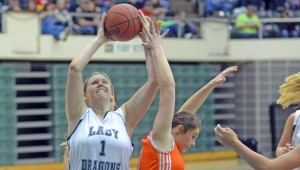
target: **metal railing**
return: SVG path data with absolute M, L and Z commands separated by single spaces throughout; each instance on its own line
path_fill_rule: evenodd
M 258 32 L 258 36 L 260 40 L 261 38 L 262 40 L 263 36 L 264 25 L 268 24 L 287 23 L 299 23 L 300 25 L 300 17 L 296 17 L 298 18 L 261 18 L 260 21 L 260 26 Z M 204 17 L 188 17 L 187 20 L 189 20 L 196 24 L 200 31 L 200 25 L 206 22 L 216 22 L 226 24 L 226 25 L 234 27 L 235 19 L 227 18 L 222 18 Z M 95 17 L 95 16 L 99 17 L 99 23 L 100 25 L 101 14 L 97 13 L 79 13 L 69 12 L 70 16 L 69 27 L 71 28 L 73 28 L 75 24 L 74 22 L 74 18 L 79 17 Z M 6 28 L 6 24 L 2 19 L 2 32 L 5 32 Z M 2 15 L 2 16 L 6 14 L 6 12 L 0 10 L 0 15 Z M 168 19 L 174 19 L 176 18 L 170 17 L 165 18 Z M 202 37 L 200 34 L 198 37 Z M 70 30 L 72 34 L 72 29 Z M 231 31 L 229 28 L 228 31 Z

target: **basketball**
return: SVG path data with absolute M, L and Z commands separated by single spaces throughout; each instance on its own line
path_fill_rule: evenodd
M 107 11 L 104 25 L 105 33 L 111 38 L 117 41 L 127 41 L 131 40 L 142 31 L 142 25 L 139 19 L 139 13 L 137 9 L 133 6 L 129 4 L 119 4 L 112 7 Z

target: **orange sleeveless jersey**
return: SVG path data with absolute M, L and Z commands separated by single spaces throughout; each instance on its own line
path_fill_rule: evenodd
M 184 170 L 184 162 L 176 144 L 174 144 L 173 150 L 169 152 L 160 151 L 153 146 L 151 142 L 150 137 L 151 131 L 149 134 L 142 139 L 142 148 L 140 154 L 139 164 L 137 169 L 140 170 Z

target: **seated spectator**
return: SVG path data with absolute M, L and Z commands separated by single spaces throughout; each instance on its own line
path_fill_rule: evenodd
M 174 19 L 170 20 L 165 20 L 159 19 L 158 18 L 157 23 L 161 23 L 162 29 L 163 32 L 168 29 L 169 29 L 169 32 L 166 37 L 170 37 L 189 38 L 196 38 L 198 33 L 197 27 L 194 24 L 194 23 L 187 19 L 186 20 L 186 15 L 185 11 L 181 10 L 177 10 L 175 13 Z
M 291 37 L 296 38 L 294 37 L 299 37 L 299 30 L 297 30 L 297 23 L 293 22 L 286 22 L 282 23 L 278 23 L 279 33 L 281 34 L 278 36 L 285 38 Z M 291 18 L 290 15 L 290 11 L 286 10 L 285 9 L 282 13 L 282 18 Z
M 257 15 L 255 14 L 256 8 L 255 6 L 250 5 L 247 7 L 247 11 L 246 13 L 242 13 L 237 16 L 235 23 L 235 27 L 239 38 L 258 38 L 258 30 L 260 26 L 260 21 Z
M 66 40 L 69 33 L 68 24 L 69 23 L 64 23 L 61 18 L 57 17 L 59 16 L 59 12 L 57 12 L 57 11 L 61 10 L 56 8 L 55 4 L 48 4 L 46 7 L 46 11 L 40 14 L 42 15 L 40 15 L 42 22 L 42 34 L 52 34 L 55 39 L 56 40 L 60 40 L 64 41 Z M 58 8 L 63 8 L 61 7 L 65 5 L 61 3 L 65 3 L 64 0 L 57 0 L 58 5 L 61 6 Z
M 81 0 L 80 6 L 76 9 L 76 13 L 77 15 L 75 18 L 75 24 L 73 29 L 74 33 L 88 35 L 96 35 L 98 29 L 97 28 L 99 24 L 100 18 L 100 13 L 101 9 L 100 8 L 96 6 L 94 2 L 90 0 Z M 89 14 L 92 16 L 80 16 L 80 14 L 85 15 L 85 14 Z

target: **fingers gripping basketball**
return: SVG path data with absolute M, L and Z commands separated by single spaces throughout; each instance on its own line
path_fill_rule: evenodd
M 142 28 L 141 21 L 140 23 L 138 10 L 133 6 L 129 4 L 118 4 L 109 9 L 107 13 L 106 14 L 106 20 L 105 18 L 104 28 L 107 35 L 111 38 L 117 41 L 128 41 L 132 39 L 141 32 Z

